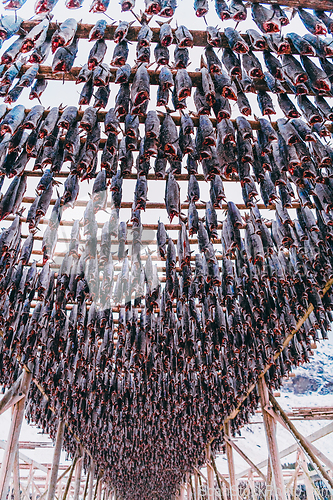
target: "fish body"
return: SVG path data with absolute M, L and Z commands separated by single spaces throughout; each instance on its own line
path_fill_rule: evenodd
M 46 38 L 46 39 L 41 45 L 35 46 L 35 47 L 29 58 L 29 63 L 35 64 L 36 63 L 40 64 L 44 62 L 47 58 L 49 54 L 51 47 L 51 38 Z
M 60 46 L 56 51 L 52 63 L 52 73 L 66 72 L 70 71 L 74 63 L 74 61 L 78 52 L 78 39 L 74 38 L 73 42 L 68 46 Z
M 89 10 L 89 12 L 98 13 L 102 13 L 106 12 L 107 8 L 109 7 L 110 1 L 111 0 L 93 0 L 93 1 Z
M 300 55 L 313 56 L 315 55 L 315 51 L 313 46 L 303 37 L 301 36 L 297 33 L 291 32 L 292 33 L 287 33 L 286 37 L 294 46 Z
M 183 25 L 182 25 L 177 28 L 175 32 L 175 36 L 177 40 L 178 47 L 181 48 L 189 47 L 193 47 L 193 37 L 189 30 Z
M 231 2 L 229 6 L 229 10 L 232 18 L 234 21 L 238 22 L 246 20 L 247 16 L 247 10 L 245 6 L 242 1 L 243 0 L 231 0 Z
M 301 8 L 299 8 L 298 10 L 297 8 L 298 14 L 305 27 L 308 31 L 314 35 L 324 35 L 327 33 L 327 29 L 324 23 L 316 16 Z
M 117 67 L 125 65 L 129 54 L 128 44 L 126 40 L 123 40 L 118 43 L 117 44 L 114 50 L 111 62 L 110 64 L 113 66 L 117 66 Z
M 180 190 L 179 186 L 174 177 L 172 173 L 170 173 L 167 179 L 165 191 L 165 199 L 166 207 L 171 223 L 175 216 L 179 216 L 180 212 Z
M 65 5 L 68 9 L 77 9 L 82 7 L 83 1 L 84 0 L 66 0 Z
M 205 16 L 208 12 L 209 8 L 208 4 L 208 0 L 194 0 L 194 7 L 195 13 L 197 17 L 201 17 Z
M 176 8 L 177 6 L 176 0 L 161 0 L 161 9 L 159 13 L 159 16 L 168 18 L 173 16 Z
M 259 4 L 253 4 L 251 7 L 253 21 L 257 24 L 258 28 L 264 33 L 276 33 L 280 32 L 281 27 L 281 23 L 279 19 L 275 15 L 274 11 L 263 6 Z
M 35 7 L 35 14 L 44 14 L 52 11 L 52 10 L 56 4 L 57 4 L 58 0 L 36 0 Z
M 88 58 L 88 70 L 94 70 L 98 65 L 102 63 L 105 54 L 107 49 L 106 43 L 105 43 L 104 39 L 98 39 L 90 51 Z
M 15 34 L 17 33 L 23 20 L 22 18 L 16 15 L 7 15 L 5 16 L 1 15 L 0 20 L 0 40 L 6 40 L 10 38 Z
M 234 51 L 239 54 L 244 54 L 248 52 L 249 48 L 247 44 L 243 38 L 241 36 L 238 31 L 233 28 L 229 27 L 228 27 L 224 29 L 224 33 L 227 39 L 230 49 Z
M 170 25 L 167 21 L 166 23 L 164 23 L 160 26 L 159 35 L 160 44 L 164 47 L 168 47 L 172 44 L 173 36 L 172 30 Z
M 73 18 L 69 18 L 63 22 L 60 26 L 58 30 L 52 35 L 51 42 L 51 49 L 53 54 L 60 47 L 67 47 L 71 45 L 74 39 L 78 25 L 76 20 Z
M 24 42 L 24 36 L 19 36 L 2 55 L 1 58 L 1 64 L 9 65 L 13 63 L 17 58 L 21 50 L 21 48 Z

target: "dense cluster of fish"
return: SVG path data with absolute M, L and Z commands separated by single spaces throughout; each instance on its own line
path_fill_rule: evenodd
M 298 106 L 303 114 L 308 106 L 307 94 L 312 93 L 320 97 L 331 94 L 332 71 L 333 65 L 327 58 L 333 55 L 332 41 L 317 36 L 327 31 L 328 22 L 323 13 L 321 22 L 318 17 L 300 9 L 299 14 L 310 33 L 302 37 L 296 33 L 287 33 L 285 37 L 280 33 L 281 23 L 289 18 L 279 18 L 274 10 L 268 9 L 256 3 L 252 8 L 253 18 L 263 35 L 253 29 L 247 29 L 247 39 L 243 38 L 236 29 L 230 27 L 223 29 L 227 45 L 223 49 L 221 60 L 214 49 L 221 47 L 221 35 L 218 29 L 211 26 L 207 27 L 207 44 L 201 70 L 194 82 L 186 70 L 189 63 L 189 47 L 193 47 L 193 37 L 190 31 L 182 25 L 173 30 L 168 22 L 161 24 L 159 32 L 159 40 L 154 49 L 155 62 L 160 69 L 157 106 L 169 106 L 170 88 L 173 88 L 172 103 L 175 110 L 186 108 L 186 98 L 191 96 L 192 86 L 197 86 L 193 96 L 197 114 L 210 114 L 212 110 L 216 116 L 231 114 L 230 100 L 237 102 L 240 112 L 247 116 L 253 113 L 245 92 L 257 92 L 257 99 L 262 115 L 276 114 L 269 91 L 277 94 L 280 107 L 287 118 L 299 116 L 300 112 L 287 95 L 287 90 L 299 98 Z M 19 27 L 22 20 L 11 16 L 1 18 L 0 37 L 2 41 L 11 37 L 17 32 L 22 34 L 2 53 L 0 71 L 0 95 L 9 103 L 16 102 L 25 88 L 31 87 L 30 98 L 40 99 L 47 85 L 47 80 L 38 74 L 40 65 L 53 53 L 52 73 L 67 73 L 71 71 L 78 51 L 77 22 L 74 18 L 68 18 L 55 29 L 50 30 L 50 20 L 47 16 L 27 33 Z M 130 91 L 129 80 L 134 70 L 127 63 L 129 52 L 127 36 L 131 23 L 122 20 L 114 30 L 114 41 L 116 45 L 109 65 L 103 61 L 108 49 L 105 37 L 107 22 L 101 18 L 91 30 L 89 40 L 95 42 L 88 56 L 88 60 L 79 73 L 76 83 L 84 83 L 79 100 L 80 105 L 89 105 L 94 94 L 95 98 L 94 106 L 101 109 L 107 106 L 110 94 L 109 82 L 117 67 L 115 82 L 121 85 L 117 98 L 122 103 L 121 109 L 126 112 L 131 108 L 131 114 L 146 115 L 149 98 L 150 74 L 142 66 L 150 64 L 150 45 L 154 35 L 144 14 L 141 19 L 142 26 L 137 36 L 136 65 L 144 76 L 147 92 L 144 99 L 135 104 Z M 172 66 L 170 60 L 169 47 L 175 38 L 176 44 Z M 262 51 L 267 72 L 255 54 L 256 50 Z M 321 68 L 313 62 L 311 56 L 318 56 Z M 295 58 L 294 53 L 301 55 L 301 63 Z M 27 58 L 30 66 L 24 66 Z M 325 114 L 330 107 L 326 104 Z
M 323 298 L 319 293 L 333 273 L 332 225 L 324 223 L 325 214 L 317 209 L 317 221 L 308 207 L 298 209 L 295 222 L 280 211 L 270 232 L 256 207 L 244 221 L 233 202 L 229 202 L 222 230 L 222 259 L 219 267 L 213 244 L 216 231 L 209 224 L 211 206 L 206 209 L 207 224 L 199 222 L 198 234 L 199 252 L 192 259 L 188 231 L 182 222 L 176 246 L 160 222 L 157 234 L 159 253 L 165 261 L 165 287 L 161 286 L 156 267 L 149 253 L 144 266 L 140 255 L 141 213 L 133 227 L 131 262 L 125 250 L 126 224 L 118 221 L 114 213 L 102 228 L 101 244 L 97 244 L 95 212 L 98 207 L 94 198 L 86 208 L 83 221 L 84 249 L 79 256 L 80 232 L 79 220 L 74 222 L 68 251 L 56 276 L 48 259 L 39 271 L 35 262 L 28 266 L 35 238 L 32 233 L 21 245 L 21 224 L 19 214 L 0 236 L 1 256 L 0 280 L 1 298 L 1 381 L 8 384 L 13 375 L 7 364 L 18 357 L 33 370 L 33 375 L 49 398 L 47 403 L 32 387 L 27 410 L 28 417 L 47 431 L 51 430 L 49 405 L 64 417 L 86 448 L 92 452 L 104 475 L 126 500 L 147 497 L 154 483 L 159 498 L 171 498 L 183 474 L 194 464 L 204 462 L 204 446 L 211 437 L 218 437 L 215 447 L 221 447 L 220 424 L 246 394 L 247 387 L 253 383 L 266 365 L 273 363 L 266 376 L 269 387 L 277 387 L 292 365 L 308 360 L 311 338 L 317 339 L 319 329 L 324 339 L 332 317 L 333 294 L 329 291 Z M 314 311 L 275 363 L 273 357 L 310 304 L 314 304 Z M 233 424 L 235 429 L 244 424 L 258 401 L 254 392 L 244 404 Z M 113 239 L 117 243 L 121 269 L 116 275 L 111 248 Z M 188 192 L 192 200 L 197 199 L 198 191 L 194 183 Z M 65 447 L 73 453 L 74 441 L 69 435 Z M 59 224 L 51 217 L 47 232 Z M 119 302 L 119 314 L 113 312 Z
M 92 455 L 104 480 L 110 482 L 124 500 L 154 497 L 160 500 L 173 499 L 185 474 L 205 462 L 205 445 L 213 437 L 213 453 L 223 448 L 222 422 L 244 400 L 232 424 L 234 432 L 247 422 L 259 403 L 256 391 L 246 393 L 266 366 L 271 365 L 265 376 L 269 388 L 278 388 L 291 367 L 308 360 L 312 339 L 325 338 L 333 316 L 333 292 L 320 293 L 333 275 L 333 151 L 325 139 L 331 135 L 324 122 L 333 120 L 333 110 L 324 96 L 330 96 L 333 65 L 326 58 L 333 55 L 330 43 L 317 36 L 331 30 L 328 15 L 299 10 L 299 15 L 311 34 L 302 37 L 292 32 L 283 37 L 279 31 L 289 20 L 279 7 L 266 8 L 254 3 L 251 13 L 261 33 L 249 29 L 245 38 L 232 28 L 223 30 L 228 44 L 219 60 L 220 34 L 216 28 L 207 27 L 207 45 L 198 80 L 193 81 L 186 69 L 194 37 L 184 25 L 173 31 L 168 22 L 161 25 L 154 53 L 159 70 L 157 105 L 166 107 L 164 114 L 148 109 L 151 74 L 148 70 L 152 32 L 144 17 L 137 41 L 137 63 L 134 71 L 127 62 L 129 23 L 120 22 L 114 30 L 115 46 L 110 67 L 104 62 L 106 21 L 99 20 L 88 35 L 95 43 L 76 81 L 84 84 L 80 97 L 84 112 L 73 106 L 45 109 L 40 103 L 27 111 L 23 105 L 0 106 L 0 187 L 8 177 L 11 181 L 0 201 L 0 219 L 13 222 L 0 232 L 0 383 L 8 387 L 19 375 L 22 363 L 29 367 L 38 386 L 31 384 L 26 417 L 54 436 L 59 415 L 69 424 L 64 445 L 69 454 L 76 454 L 73 432 Z M 15 102 L 24 87 L 33 85 L 32 96 L 40 98 L 47 81 L 35 77 L 50 52 L 54 53 L 53 72 L 70 71 L 78 49 L 77 22 L 70 17 L 49 35 L 50 22 L 47 16 L 28 33 L 23 33 L 2 55 L 0 91 L 8 102 Z M 142 250 L 144 226 L 140 218 L 147 205 L 148 176 L 152 167 L 156 179 L 165 179 L 165 208 L 171 222 L 178 217 L 177 239 L 173 239 L 159 220 L 156 237 L 158 257 Z M 65 208 L 76 206 L 81 180 L 92 180 L 92 191 L 81 221 L 74 220 L 69 245 L 59 268 L 52 264 Z M 256 89 L 262 116 L 274 114 L 273 102 L 263 83 L 276 95 L 285 116 L 274 125 L 264 117 L 256 118 L 255 131 L 246 117 L 252 112 L 245 93 Z M 135 167 L 137 176 L 131 214 L 131 239 L 128 224 L 121 219 L 123 182 Z M 237 22 L 247 17 L 242 0 L 216 1 L 216 9 L 222 20 L 232 16 Z M 223 179 L 239 179 L 247 212 L 243 217 L 235 203 L 226 200 Z M 22 211 L 30 169 L 42 172 L 25 219 Z M 42 265 L 33 260 L 36 230 L 53 205 L 42 241 Z M 6 16 L 0 19 L 0 37 L 3 41 L 18 32 L 22 19 Z M 176 9 L 174 0 L 146 1 L 146 14 L 163 14 L 163 9 Z M 273 360 L 311 303 L 315 309 L 279 357 Z M 188 180 L 186 205 L 182 204 L 178 180 L 185 157 Z M 199 171 L 211 185 L 203 217 L 198 175 Z M 268 222 L 258 208 L 258 190 L 266 208 L 275 204 L 275 219 Z M 100 231 L 95 215 L 105 209 L 111 196 L 111 215 Z M 120 89 L 111 108 L 108 104 L 112 71 Z M 37 1 L 36 13 L 49 12 L 57 1 Z M 186 101 L 194 87 L 195 117 L 186 110 Z M 195 0 L 196 13 L 203 16 L 208 4 L 205 0 Z M 168 48 L 175 37 L 177 42 L 172 70 Z M 230 101 L 237 102 L 241 115 L 232 121 Z M 108 0 L 92 2 L 92 11 L 107 9 Z M 63 188 L 58 187 L 57 174 L 69 169 Z M 22 75 L 22 54 L 29 53 L 30 66 Z M 263 50 L 266 73 L 253 50 Z M 7 8 L 19 8 L 25 1 L 9 0 Z M 287 95 L 287 88 L 297 96 L 298 109 Z M 175 117 L 168 106 L 172 88 L 172 105 L 181 115 Z M 80 7 L 83 1 L 67 0 L 68 8 Z M 134 7 L 134 0 L 121 1 L 123 10 Z M 322 70 L 311 59 L 318 55 Z M 292 219 L 289 208 L 297 208 Z M 306 96 L 315 93 L 314 103 Z
M 38 105 L 26 112 L 24 106 L 18 104 L 8 112 L 4 104 L 0 108 L 0 181 L 1 187 L 6 176 L 13 179 L 0 203 L 0 220 L 17 212 L 22 201 L 27 185 L 25 173 L 29 164 L 34 171 L 42 170 L 38 194 L 27 215 L 30 229 L 34 230 L 49 208 L 57 175 L 63 169 L 69 167 L 69 174 L 64 186 L 65 190 L 62 197 L 58 196 L 56 217 L 60 219 L 65 206 L 73 207 L 79 193 L 80 180 L 96 178 L 93 193 L 103 193 L 99 200 L 99 208 L 106 208 L 109 183 L 112 194 L 112 208 L 121 208 L 123 178 L 131 174 L 135 165 L 137 180 L 133 195 L 132 215 L 146 208 L 148 189 L 147 177 L 154 162 L 154 178 L 167 179 L 165 199 L 166 207 L 171 223 L 175 216 L 182 217 L 179 187 L 174 176 L 181 173 L 184 156 L 190 184 L 201 166 L 205 180 L 211 182 L 210 197 L 213 208 L 221 208 L 225 197 L 222 179 L 230 177 L 240 180 L 244 204 L 249 208 L 255 205 L 259 189 L 263 202 L 268 207 L 280 198 L 281 210 L 291 208 L 296 191 L 302 205 L 310 207 L 315 206 L 329 214 L 333 206 L 333 191 L 332 174 L 333 150 L 323 139 L 328 131 L 322 124 L 311 120 L 311 114 L 306 122 L 299 118 L 277 120 L 277 131 L 265 117 L 258 119 L 258 130 L 253 132 L 250 122 L 243 116 L 237 117 L 235 121 L 223 117 L 215 128 L 207 115 L 200 115 L 194 140 L 194 122 L 187 113 L 182 113 L 179 129 L 169 113 L 159 117 L 155 111 L 148 111 L 145 122 L 144 136 L 140 139 L 139 116 L 126 113 L 123 137 L 119 139 L 121 128 L 116 107 L 100 116 L 94 107 L 87 107 L 81 116 L 75 105 L 62 109 L 55 107 L 46 113 L 42 105 Z M 189 198 L 188 226 L 191 234 L 198 232 L 198 214 L 193 200 Z M 132 88 L 133 102 L 147 90 L 134 82 Z M 107 139 L 102 139 L 99 119 L 104 119 L 104 129 Z M 319 110 L 311 104 L 310 111 L 322 119 Z M 315 205 L 310 196 L 316 197 Z
M 282 27 L 290 23 L 286 14 L 278 4 L 274 5 L 269 9 L 257 3 L 251 5 L 252 17 L 264 33 L 278 33 Z M 223 21 L 231 19 L 238 23 L 247 19 L 247 3 L 242 0 L 215 0 L 215 11 L 219 18 Z M 315 26 L 316 34 L 324 34 L 331 31 L 331 27 L 333 26 L 331 17 L 319 8 L 314 11 L 314 15 L 309 14 L 308 10 L 299 9 L 300 17 L 304 24 L 307 28 Z M 145 8 L 145 13 L 150 16 L 158 15 L 161 17 L 169 18 L 173 16 L 177 7 L 177 0 L 144 0 Z M 58 2 L 58 0 L 36 0 L 35 7 L 35 14 L 38 15 L 50 13 Z M 92 0 L 89 11 L 95 13 L 105 13 L 110 5 L 110 0 Z M 194 0 L 194 9 L 197 17 L 205 17 L 209 10 L 209 4 L 208 0 Z M 5 10 L 18 10 L 25 4 L 27 0 L 4 0 Z M 133 10 L 135 7 L 136 0 L 120 0 L 121 10 L 124 12 Z M 65 6 L 69 9 L 79 9 L 83 4 L 83 0 L 65 0 Z

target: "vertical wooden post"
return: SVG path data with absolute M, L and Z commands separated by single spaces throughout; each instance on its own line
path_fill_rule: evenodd
M 81 479 L 83 463 L 83 457 L 81 456 L 78 460 L 76 464 L 75 473 L 75 478 L 74 489 L 73 500 L 79 500 L 80 489 L 81 485 Z
M 62 499 L 62 500 L 66 500 L 67 496 L 71 486 L 73 473 L 77 462 L 78 458 L 79 457 L 75 456 L 73 461 L 72 466 L 70 470 L 68 478 L 64 492 Z
M 60 460 L 61 451 L 63 442 L 65 426 L 65 422 L 61 419 L 59 421 L 56 439 L 52 465 L 51 472 L 50 480 L 48 489 L 47 500 L 54 500 L 56 490 L 58 473 Z
M 19 391 L 25 394 L 25 396 L 15 404 L 9 433 L 5 451 L 0 473 L 0 500 L 6 500 L 7 494 L 15 459 L 22 424 L 24 416 L 24 412 L 26 397 L 28 392 L 32 374 L 24 369 Z
M 192 500 L 191 488 L 190 479 L 190 475 L 188 472 L 186 475 L 186 492 L 187 500 Z
M 86 499 L 88 488 L 90 477 L 90 469 L 89 469 L 86 480 L 85 485 L 83 496 L 83 500 L 87 500 Z
M 313 491 L 313 487 L 306 472 L 308 471 L 308 466 L 307 462 L 306 457 L 303 451 L 300 452 L 299 460 L 304 472 L 303 478 L 306 489 L 307 500 L 315 500 L 314 494 Z
M 299 462 L 299 452 L 298 450 L 296 455 L 295 470 L 295 474 L 293 479 L 292 496 L 292 500 L 296 500 L 296 494 L 298 478 Z
M 13 478 L 14 496 L 14 500 L 20 500 L 20 485 L 19 466 L 19 449 L 17 448 L 15 455 L 13 467 Z
M 97 496 L 97 500 L 102 500 L 102 493 L 103 485 L 102 480 L 100 480 L 98 485 Z
M 233 455 L 233 450 L 231 445 L 226 441 L 225 445 L 226 447 L 226 451 L 228 463 L 229 479 L 231 500 L 237 500 L 238 498 L 238 490 L 236 480 L 234 464 Z M 230 425 L 230 421 L 227 421 L 224 425 L 224 432 L 226 436 L 230 439 L 231 438 Z
M 217 484 L 219 489 L 220 495 L 221 500 L 223 500 L 226 498 L 224 494 L 224 490 L 222 488 L 221 482 L 220 480 L 219 473 L 216 466 L 215 460 L 213 456 L 211 456 L 211 460 L 212 466 L 214 470 Z
M 252 498 L 255 499 L 255 486 L 253 474 L 253 470 L 251 469 L 249 473 L 249 484 L 250 490 L 252 494 Z
M 199 482 L 198 475 L 195 471 L 194 476 L 194 482 L 195 496 L 195 500 L 199 500 L 200 499 L 199 494 L 200 496 L 199 489 Z
M 268 462 L 266 479 L 266 483 L 265 500 L 271 500 L 272 492 L 272 470 L 270 457 L 268 455 Z
M 92 459 L 91 461 L 90 470 L 90 474 L 88 488 L 87 500 L 93 500 L 93 487 L 95 471 L 95 463 Z
M 261 376 L 258 380 L 258 387 L 263 416 L 267 443 L 271 462 L 272 469 L 276 490 L 277 500 L 286 500 L 284 483 L 276 438 L 276 423 L 274 419 L 267 411 L 267 407 L 270 406 L 268 390 L 264 378 Z
M 210 445 L 207 445 L 206 450 L 206 457 L 207 477 L 208 496 L 208 500 L 214 500 L 215 496 L 214 491 L 215 490 L 214 483 L 214 470 L 211 463 L 211 450 Z

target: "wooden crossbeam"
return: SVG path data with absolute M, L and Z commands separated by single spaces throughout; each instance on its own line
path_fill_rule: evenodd
M 36 78 L 39 79 L 43 78 L 47 80 L 58 81 L 76 81 L 82 67 L 73 67 L 69 72 L 63 73 L 53 73 L 51 66 L 41 65 Z M 201 87 L 201 72 L 193 72 L 189 71 L 188 73 L 191 79 L 193 87 Z M 253 80 L 253 86 L 256 91 L 270 91 L 264 79 L 257 80 Z M 159 73 L 154 70 L 149 69 L 148 71 L 150 79 L 150 85 L 155 86 L 159 86 Z M 287 94 L 295 95 L 285 81 L 281 83 Z M 117 69 L 112 67 L 110 69 L 111 76 L 110 83 L 114 83 Z M 23 65 L 18 75 L 18 78 L 24 74 L 24 72 L 30 67 L 27 65 Z M 136 68 L 132 68 L 132 72 L 130 77 L 129 82 L 132 83 L 136 72 Z M 309 91 L 309 95 L 316 95 L 311 91 Z M 81 87 L 78 87 L 78 91 L 82 88 Z
M 306 8 L 319 9 L 329 11 L 333 10 L 333 1 L 331 0 L 308 0 L 280 0 L 278 5 L 295 8 Z M 193 45 L 199 47 L 205 47 L 207 44 L 207 32 L 204 30 L 190 30 L 193 37 Z M 87 39 L 91 30 L 94 26 L 94 24 L 87 24 L 79 23 L 76 34 L 77 37 L 83 39 Z M 129 27 L 129 29 L 126 38 L 127 40 L 136 42 L 141 26 L 133 25 Z M 117 25 L 109 25 L 106 27 L 105 34 L 105 40 L 113 40 Z M 24 21 L 21 26 L 24 30 L 29 31 L 41 21 Z M 157 43 L 159 40 L 159 34 L 160 28 L 150 26 L 153 33 L 152 39 L 152 43 Z M 223 33 L 221 33 L 221 47 L 224 48 L 229 47 L 227 39 Z M 57 28 L 57 23 L 50 23 L 48 34 L 52 35 Z M 262 3 L 273 5 L 273 4 L 277 4 L 277 0 L 264 0 Z M 251 43 L 247 34 L 241 34 L 247 44 Z M 259 3 L 259 0 L 249 0 L 253 3 Z M 175 45 L 176 41 L 174 36 L 173 42 Z M 176 32 L 174 28 L 172 32 Z M 244 28 L 246 23 L 243 23 Z
M 279 0 L 277 3 L 277 0 L 248 0 L 252 3 L 258 3 L 271 5 L 275 5 L 278 3 L 281 7 L 285 6 L 287 7 L 298 8 L 315 9 L 319 9 L 327 11 L 333 11 L 333 1 L 329 0 Z
M 44 472 L 47 473 L 48 469 L 47 466 L 44 465 L 34 460 L 33 460 L 24 454 L 20 452 L 19 453 L 19 459 L 29 465 L 29 467 L 31 466 Z M 0 448 L 2 449 L 6 449 L 6 441 L 0 440 Z

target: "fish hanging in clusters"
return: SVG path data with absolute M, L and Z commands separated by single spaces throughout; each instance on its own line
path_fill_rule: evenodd
M 150 16 L 172 17 L 177 4 L 172 0 L 146 0 L 136 39 L 136 65 L 128 65 L 129 41 L 133 39 L 132 24 L 124 20 L 111 27 L 102 18 L 92 26 L 88 38 L 92 45 L 75 83 L 82 84 L 78 106 L 44 108 L 40 103 L 27 111 L 23 105 L 0 106 L 0 217 L 6 227 L 0 232 L 0 383 L 8 387 L 19 377 L 22 364 L 29 366 L 38 385 L 48 397 L 47 402 L 34 384 L 30 389 L 26 407 L 27 418 L 54 438 L 59 416 L 69 424 L 63 448 L 73 457 L 77 448 L 71 432 L 78 436 L 100 468 L 95 475 L 111 485 L 124 500 L 150 498 L 153 490 L 160 500 L 174 498 L 186 472 L 205 464 L 205 445 L 213 439 L 212 454 L 220 453 L 224 445 L 221 423 L 242 403 L 231 425 L 234 433 L 246 424 L 258 405 L 257 393 L 248 391 L 266 368 L 265 379 L 270 390 L 278 389 L 291 368 L 309 360 L 312 340 L 325 339 L 332 320 L 333 292 L 321 293 L 333 272 L 333 151 L 327 140 L 331 133 L 325 123 L 333 120 L 331 45 L 322 35 L 331 30 L 331 18 L 323 12 L 297 11 L 309 34 L 281 33 L 290 20 L 280 6 L 251 5 L 251 13 L 258 30 L 248 29 L 245 37 L 234 28 L 207 27 L 207 42 L 195 75 L 188 71 L 191 50 L 197 38 L 184 24 L 173 29 L 168 21 L 160 23 L 158 33 L 150 28 Z M 15 103 L 27 86 L 31 97 L 40 99 L 47 84 L 40 67 L 53 52 L 52 72 L 71 72 L 79 47 L 79 26 L 74 18 L 67 19 L 50 34 L 47 16 L 27 33 L 19 30 L 22 20 L 3 15 L 0 20 L 0 40 L 18 35 L 2 54 L 0 93 L 7 103 Z M 60 265 L 58 247 L 65 210 L 75 207 L 84 180 L 91 182 L 83 217 L 74 221 Z M 219 19 L 232 19 L 237 23 L 247 18 L 247 5 L 240 0 L 214 0 Z M 156 237 L 145 237 L 144 211 L 153 206 L 166 208 L 155 217 Z M 225 181 L 236 181 L 244 203 L 236 203 L 225 195 Z M 164 182 L 164 199 L 151 206 L 154 179 Z M 32 202 L 26 198 L 31 170 L 39 177 Z M 283 344 L 312 304 L 313 310 L 286 348 Z M 260 115 L 249 121 L 252 111 L 247 92 L 256 93 Z M 149 109 L 152 82 L 158 85 L 157 104 L 162 110 Z M 50 12 L 57 1 L 37 1 L 36 13 Z M 205 17 L 209 3 L 197 0 L 193 3 L 197 17 Z M 91 12 L 105 12 L 110 2 L 99 0 L 91 3 Z M 122 0 L 122 12 L 134 8 L 135 0 Z M 66 0 L 68 9 L 80 8 L 82 0 Z M 264 208 L 276 209 L 271 221 L 264 218 Z M 285 117 L 270 121 L 278 105 Z M 204 199 L 201 179 L 209 184 L 209 195 Z M 9 0 L 9 7 L 17 9 L 24 1 Z M 123 216 L 122 208 L 132 206 L 130 217 Z M 104 224 L 97 222 L 102 212 L 109 214 Z M 57 180 L 59 172 L 67 174 L 62 186 Z M 186 166 L 187 196 L 182 188 Z M 150 69 L 152 52 L 157 70 Z M 186 108 L 192 96 L 195 110 Z M 110 81 L 119 86 L 110 93 Z M 169 51 L 174 41 L 173 62 Z M 234 104 L 240 112 L 232 116 Z

